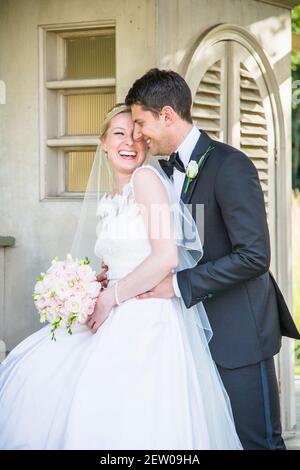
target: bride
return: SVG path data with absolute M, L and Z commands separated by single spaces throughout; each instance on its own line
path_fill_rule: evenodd
M 133 123 L 129 109 L 124 105 L 118 105 L 108 113 L 101 132 L 101 161 L 113 169 L 114 190 L 99 200 L 93 230 L 95 236 L 94 253 L 109 267 L 107 288 L 101 291 L 93 314 L 85 325 L 76 326 L 72 336 L 62 329 L 56 332 L 57 342 L 51 341 L 49 324 L 24 340 L 11 352 L 0 366 L 0 449 L 198 449 L 242 449 L 235 429 L 229 400 L 209 351 L 210 327 L 202 304 L 187 310 L 180 298 L 139 300 L 137 296 L 153 288 L 172 271 L 195 261 L 189 253 L 189 248 L 196 250 L 179 234 L 182 220 L 192 221 L 184 207 L 171 212 L 173 200 L 171 185 L 154 166 L 145 163 L 147 151 L 144 141 L 133 141 Z M 73 246 L 77 254 L 81 242 L 86 243 L 85 231 Z M 158 219 L 153 211 L 154 207 L 164 207 L 163 218 Z M 198 236 L 198 255 L 202 251 Z

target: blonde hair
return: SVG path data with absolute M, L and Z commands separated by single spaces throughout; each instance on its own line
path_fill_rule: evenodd
M 115 106 L 108 111 L 102 124 L 100 130 L 100 140 L 103 140 L 105 137 L 108 129 L 110 125 L 112 119 L 117 115 L 123 113 L 131 113 L 131 111 L 130 107 L 129 107 L 123 103 L 117 103 Z

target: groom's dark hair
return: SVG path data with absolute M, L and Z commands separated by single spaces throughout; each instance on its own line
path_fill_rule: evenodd
M 154 115 L 158 115 L 164 106 L 171 106 L 177 114 L 185 121 L 192 123 L 191 111 L 192 99 L 191 92 L 185 80 L 176 72 L 169 70 L 160 70 L 154 67 L 140 78 L 136 80 L 126 96 L 125 102 L 127 106 L 140 105 L 144 108 L 142 109 L 151 111 Z

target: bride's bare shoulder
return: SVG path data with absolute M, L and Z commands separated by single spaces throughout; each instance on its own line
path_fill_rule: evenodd
M 166 189 L 164 184 L 163 179 L 158 170 L 153 167 L 149 165 L 145 165 L 136 169 L 132 176 L 132 182 L 135 195 L 138 199 L 142 198 L 147 197 L 147 194 L 151 194 L 151 199 L 160 200 L 166 200 Z
M 163 178 L 159 171 L 154 167 L 150 165 L 144 165 L 135 169 L 132 175 L 132 182 L 133 182 L 137 179 L 147 181 L 145 180 L 159 181 L 163 184 Z

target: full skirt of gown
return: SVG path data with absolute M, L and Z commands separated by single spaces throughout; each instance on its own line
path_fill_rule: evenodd
M 241 449 L 240 443 L 226 406 L 217 408 L 224 397 L 214 364 L 207 349 L 199 360 L 199 368 L 202 361 L 209 364 L 210 375 L 216 378 L 214 391 L 210 389 L 209 382 L 200 384 L 183 324 L 180 304 L 177 299 L 130 299 L 112 310 L 109 316 L 94 335 L 85 325 L 75 326 L 72 336 L 62 329 L 56 331 L 56 341 L 51 340 L 50 325 L 44 327 L 24 340 L 11 352 L 0 366 L 0 449 L 202 449 Z

